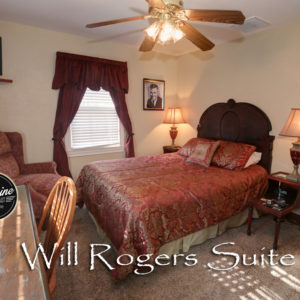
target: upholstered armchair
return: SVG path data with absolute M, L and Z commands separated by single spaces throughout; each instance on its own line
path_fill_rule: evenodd
M 44 205 L 51 190 L 55 183 L 61 176 L 56 171 L 56 166 L 55 162 L 34 163 L 28 164 L 24 164 L 23 145 L 22 136 L 16 132 L 0 132 L 0 172 L 10 177 L 16 185 L 27 185 L 29 188 L 31 196 L 34 213 L 37 220 L 41 217 Z

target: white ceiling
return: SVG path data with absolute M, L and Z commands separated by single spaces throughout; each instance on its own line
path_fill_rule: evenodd
M 13 22 L 40 27 L 53 30 L 86 37 L 92 40 L 107 41 L 122 43 L 136 46 L 138 48 L 144 38 L 144 34 L 143 30 L 150 24 L 150 20 L 142 20 L 112 25 L 94 29 L 89 29 L 85 28 L 85 24 L 103 21 L 147 14 L 148 8 L 148 3 L 144 0 L 32 0 L 0 0 L 0 20 Z M 256 16 L 272 24 L 267 29 L 297 20 L 300 20 L 300 0 L 184 0 L 184 7 L 187 9 L 218 9 L 241 10 L 247 18 Z M 243 37 L 247 34 L 227 24 L 222 24 L 198 22 L 191 22 L 192 25 L 213 42 L 217 44 Z M 179 55 L 194 51 L 201 51 L 190 42 L 185 39 L 175 44 L 163 47 L 158 45 L 153 49 L 157 51 L 175 55 Z

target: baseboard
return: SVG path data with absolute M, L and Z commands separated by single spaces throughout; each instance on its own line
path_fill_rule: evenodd
M 292 212 L 293 213 L 289 213 L 286 217 L 287 220 L 293 223 L 300 225 L 300 215 Z

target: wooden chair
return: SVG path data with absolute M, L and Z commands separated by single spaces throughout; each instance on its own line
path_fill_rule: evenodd
M 56 278 L 54 270 L 55 263 L 60 253 L 60 251 L 63 246 L 68 233 L 71 226 L 75 210 L 76 200 L 76 188 L 72 179 L 67 177 L 61 177 L 56 183 L 52 189 L 47 200 L 43 210 L 43 213 L 38 226 L 39 235 L 42 229 L 46 224 L 47 228 L 45 239 L 43 245 L 47 257 L 50 258 L 54 247 L 54 243 L 58 243 L 54 252 L 50 267 L 46 272 L 47 276 L 50 294 L 53 294 L 56 284 Z

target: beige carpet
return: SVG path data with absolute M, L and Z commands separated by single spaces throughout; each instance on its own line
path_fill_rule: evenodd
M 212 262 L 218 268 L 231 267 L 235 259 L 231 256 L 217 256 L 210 251 L 214 246 L 227 242 L 234 242 L 236 245 L 218 247 L 219 251 L 234 252 L 240 255 L 245 254 L 251 258 L 256 253 L 259 259 L 262 253 L 266 255 L 266 259 L 273 241 L 274 222 L 269 215 L 253 221 L 253 235 L 249 237 L 246 233 L 246 225 L 228 231 L 223 235 L 192 248 L 189 252 L 197 255 L 198 263 L 195 267 L 185 267 L 183 258 L 178 258 L 178 265 L 161 267 L 155 266 L 155 270 L 150 275 L 140 276 L 133 274 L 123 281 L 116 284 L 113 280 L 110 272 L 99 260 L 95 261 L 95 271 L 90 271 L 89 244 L 94 243 L 103 243 L 97 232 L 95 227 L 85 208 L 76 211 L 74 221 L 67 241 L 78 242 L 78 266 L 57 266 L 56 270 L 57 280 L 57 286 L 53 299 L 150 299 L 240 299 L 244 300 L 249 299 L 254 300 L 258 299 L 293 300 L 300 299 L 300 233 L 299 226 L 288 222 L 282 223 L 279 244 L 279 250 L 274 253 L 281 255 L 292 254 L 295 258 L 295 266 L 283 266 L 279 264 L 275 266 L 243 266 L 240 262 L 236 268 L 230 271 L 216 271 L 208 269 L 207 264 Z M 111 262 L 115 259 L 116 255 L 112 250 L 104 257 Z M 279 262 L 276 256 L 273 261 Z

